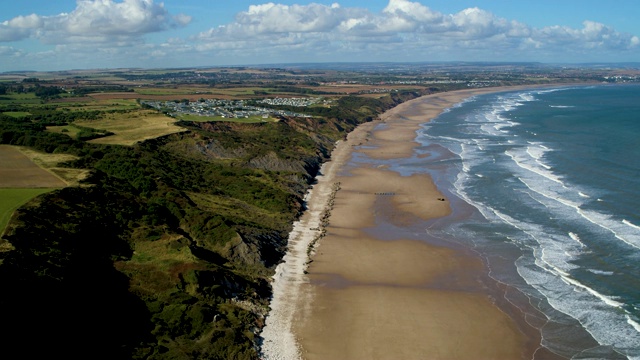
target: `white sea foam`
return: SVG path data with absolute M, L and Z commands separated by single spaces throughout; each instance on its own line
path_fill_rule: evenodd
M 627 323 L 628 323 L 634 327 L 636 331 L 640 333 L 640 323 L 637 322 L 630 318 L 629 315 L 626 315 L 627 319 Z
M 517 229 L 528 236 L 528 238 L 534 241 L 535 245 L 526 239 L 521 237 L 516 241 L 521 244 L 525 244 L 529 247 L 534 248 L 538 248 L 538 259 L 553 269 L 564 274 L 569 271 L 579 267 L 570 262 L 583 251 L 584 243 L 578 246 L 576 242 L 569 242 L 566 236 L 549 232 L 541 225 L 524 221 L 518 220 L 495 209 L 491 209 L 496 216 L 505 223 Z
M 460 155 L 463 160 L 462 163 L 462 170 L 464 173 L 468 173 L 470 170 L 469 164 L 468 161 L 464 161 L 465 157 L 464 156 L 467 152 L 466 150 L 467 148 L 464 143 L 460 143 L 461 151 Z
M 543 94 L 556 92 L 560 91 L 564 91 L 573 89 L 577 89 L 574 87 L 561 87 L 563 88 L 558 88 L 544 89 L 535 91 L 537 95 L 538 94 Z
M 573 267 L 566 262 L 568 251 L 560 251 L 559 245 L 563 248 L 567 248 L 566 244 L 562 244 L 557 237 L 549 238 L 538 225 L 524 223 L 498 211 L 493 210 L 495 214 L 507 224 L 514 227 L 536 240 L 541 246 L 534 251 L 534 262 L 540 270 L 545 270 L 548 276 L 518 261 L 516 261 L 518 273 L 531 285 L 538 289 L 555 309 L 573 317 L 581 322 L 592 335 L 602 344 L 612 344 L 624 349 L 635 346 L 629 344 L 638 344 L 638 339 L 629 338 L 629 329 L 620 328 L 616 319 L 611 319 L 612 313 L 605 308 L 607 307 L 624 311 L 623 308 L 624 304 L 614 297 L 602 293 L 573 278 L 569 272 Z M 594 300 L 606 306 L 606 307 L 594 305 Z
M 640 343 L 640 337 L 638 337 L 638 328 L 628 321 L 630 316 L 624 309 L 624 304 L 614 297 L 603 294 L 573 278 L 568 272 L 543 260 L 546 256 L 544 249 L 534 251 L 535 257 L 534 263 L 542 272 L 520 260 L 516 262 L 518 272 L 527 283 L 537 289 L 547 300 L 553 308 L 570 316 L 579 321 L 584 327 L 600 344 L 615 346 L 628 355 L 635 354 L 640 355 L 637 350 Z M 624 322 L 633 326 L 628 327 L 624 326 Z
M 540 160 L 549 150 L 545 148 L 537 146 L 528 146 L 526 151 L 530 156 L 536 160 Z
M 531 190 L 551 200 L 564 205 L 572 209 L 584 219 L 597 226 L 611 233 L 614 237 L 635 248 L 640 249 L 640 228 L 635 228 L 628 223 L 617 221 L 610 216 L 596 211 L 582 209 L 580 203 L 575 200 L 571 200 L 564 198 L 558 190 L 554 190 L 543 183 L 539 183 L 536 187 L 536 182 L 527 180 L 521 177 L 517 177 L 521 182 Z M 558 182 L 564 187 L 565 186 L 562 182 Z
M 618 221 L 608 215 L 599 213 L 595 211 L 585 210 L 578 208 L 577 211 L 581 216 L 590 222 L 612 233 L 616 238 L 637 249 L 640 249 L 640 229 L 636 229 L 623 221 Z
M 528 155 L 532 157 L 535 161 L 537 164 L 541 166 L 547 170 L 551 170 L 553 168 L 542 161 L 546 153 L 550 151 L 551 150 L 547 147 L 542 146 L 535 144 L 537 146 L 528 146 L 526 151 Z
M 536 100 L 532 93 L 522 93 L 521 95 L 520 93 L 520 98 L 525 101 L 530 102 L 530 101 L 534 101 Z
M 599 275 L 608 275 L 606 276 L 614 275 L 614 272 L 610 271 L 605 271 L 593 269 L 588 269 L 586 270 L 594 274 Z
M 538 271 L 535 266 L 529 265 L 523 257 L 516 262 L 518 272 L 527 283 L 537 289 L 547 300 L 553 308 L 579 321 L 582 325 L 600 344 L 615 346 L 628 355 L 636 356 L 640 355 L 638 351 L 640 344 L 640 338 L 638 334 L 638 328 L 628 321 L 630 316 L 621 308 L 622 303 L 608 296 L 602 294 L 573 279 L 560 269 L 548 268 L 536 258 L 535 263 L 539 269 L 544 269 L 545 271 Z
M 587 246 L 583 243 L 578 235 L 572 232 L 567 233 L 569 234 L 570 238 L 574 240 L 578 243 L 579 243 L 581 247 L 585 247 Z
M 590 198 L 590 196 L 582 192 L 578 192 L 579 196 L 583 197 L 584 198 Z
M 484 124 L 486 125 L 481 125 L 480 129 L 485 133 L 491 135 L 495 136 L 500 134 L 500 131 L 496 130 L 497 129 L 493 126 L 489 124 Z
M 589 287 L 572 278 L 566 274 L 561 274 L 562 278 L 567 282 L 572 285 L 578 288 L 585 290 L 591 294 L 596 297 L 609 306 L 617 308 L 622 308 L 624 304 L 613 299 L 612 297 L 604 295 Z
M 530 157 L 526 157 L 514 150 L 508 150 L 504 152 L 514 161 L 516 165 L 524 169 L 539 175 L 547 179 L 557 183 L 564 186 L 564 184 L 559 176 L 557 176 L 552 172 L 547 169 L 542 169 L 531 164 Z
M 622 223 L 631 227 L 635 229 L 640 230 L 640 226 L 634 224 L 625 219 L 624 220 L 623 218 Z

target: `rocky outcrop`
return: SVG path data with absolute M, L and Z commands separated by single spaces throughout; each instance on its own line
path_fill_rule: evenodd
M 242 148 L 234 148 L 232 149 L 223 147 L 217 140 L 213 139 L 209 139 L 209 140 L 196 143 L 195 146 L 198 151 L 203 155 L 208 158 L 213 159 L 222 159 L 241 158 L 246 156 L 247 152 Z

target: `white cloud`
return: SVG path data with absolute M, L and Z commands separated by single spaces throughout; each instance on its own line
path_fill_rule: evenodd
M 103 43 L 113 42 L 113 45 L 138 43 L 140 37 L 148 33 L 161 31 L 180 26 L 184 26 L 191 21 L 191 17 L 183 14 L 171 16 L 164 7 L 164 3 L 156 3 L 152 0 L 124 0 L 120 2 L 112 0 L 77 0 L 77 7 L 70 13 L 64 13 L 53 16 L 41 16 L 34 14 L 27 16 L 20 16 L 4 22 L 0 26 L 0 41 L 14 41 L 31 37 L 50 44 L 87 42 L 92 43 L 98 42 Z
M 5 46 L 0 46 L 0 56 L 17 57 L 23 56 L 24 52 L 21 50 L 17 49 L 13 47 Z
M 274 33 L 297 32 L 322 32 L 329 31 L 335 27 L 346 14 L 344 10 L 337 5 L 329 6 L 316 4 L 302 5 L 294 5 L 290 6 L 271 3 L 266 4 L 250 6 L 248 11 L 239 13 L 236 17 L 237 24 L 246 29 L 250 29 L 254 33 Z
M 418 2 L 407 0 L 389 0 L 388 5 L 378 14 L 359 8 L 344 8 L 336 4 L 329 6 L 313 3 L 306 5 L 286 5 L 271 3 L 250 6 L 248 10 L 238 14 L 235 22 L 214 28 L 199 34 L 192 39 L 200 42 L 199 49 L 230 49 L 243 48 L 245 52 L 255 53 L 276 46 L 282 51 L 299 51 L 306 49 L 311 52 L 322 40 L 325 51 L 341 52 L 350 49 L 372 59 L 386 54 L 387 60 L 394 59 L 389 54 L 406 52 L 406 48 L 414 50 L 413 57 L 421 56 L 426 60 L 437 51 L 450 53 L 441 55 L 464 57 L 466 52 L 475 56 L 495 57 L 501 55 L 508 60 L 530 60 L 532 56 L 537 56 L 536 50 L 557 51 L 569 50 L 575 53 L 592 52 L 596 49 L 603 50 L 621 50 L 637 48 L 640 44 L 640 39 L 630 34 L 621 33 L 610 27 L 596 22 L 585 21 L 581 29 L 559 26 L 537 29 L 514 20 L 505 19 L 479 8 L 469 8 L 454 14 L 442 14 Z
M 638 59 L 640 47 L 640 37 L 622 33 L 607 25 L 586 20 L 579 29 L 561 25 L 536 28 L 512 19 L 505 19 L 480 8 L 469 8 L 450 15 L 425 6 L 426 0 L 389 0 L 383 10 L 375 13 L 364 8 L 342 6 L 338 3 L 327 5 L 314 3 L 287 5 L 271 2 L 252 5 L 236 15 L 233 21 L 181 39 L 171 33 L 163 44 L 148 43 L 145 35 L 187 26 L 193 19 L 186 14 L 170 14 L 160 0 L 77 0 L 77 6 L 69 12 L 51 16 L 34 14 L 16 17 L 0 23 L 0 43 L 34 40 L 50 46 L 34 54 L 8 47 L 0 47 L 0 53 L 10 65 L 16 55 L 39 60 L 41 65 L 54 61 L 103 66 L 148 66 L 170 64 L 180 65 L 258 63 L 302 61 L 417 61 L 450 60 L 561 61 L 584 61 L 588 59 Z M 198 19 L 201 24 L 216 19 Z M 213 0 L 211 6 L 220 6 Z
M 17 41 L 28 38 L 32 33 L 32 31 L 40 27 L 42 27 L 43 23 L 41 18 L 34 14 L 26 16 L 19 16 L 7 21 L 0 23 L 0 42 L 8 42 Z
M 551 26 L 535 30 L 532 36 L 539 48 L 557 48 L 568 47 L 572 49 L 581 49 L 618 50 L 626 50 L 636 48 L 639 44 L 638 37 L 630 34 L 621 33 L 610 27 L 603 24 L 591 21 L 584 21 L 582 29 L 576 29 L 563 26 Z

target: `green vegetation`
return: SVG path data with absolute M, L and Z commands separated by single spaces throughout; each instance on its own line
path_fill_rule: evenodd
M 144 95 L 176 95 L 174 96 L 193 94 L 196 92 L 191 89 L 185 89 L 183 88 L 179 89 L 170 87 L 168 88 L 137 88 L 134 90 L 137 94 Z
M 11 117 L 20 118 L 32 115 L 31 113 L 23 111 L 7 111 L 9 112 L 4 112 L 4 115 L 11 116 Z
M 71 125 L 53 126 L 49 126 L 46 128 L 48 132 L 49 131 L 56 133 L 64 134 L 74 139 L 78 139 L 78 134 L 80 133 L 80 129 L 79 127 L 74 125 L 75 124 L 69 124 Z
M 87 127 L 78 125 L 79 124 L 70 123 L 72 124 L 61 126 L 53 126 L 47 127 L 47 130 L 58 133 L 65 134 L 77 140 L 81 140 L 83 141 L 95 139 L 115 134 L 106 130 Z
M 44 193 L 52 191 L 53 189 L 34 188 L 24 189 L 4 189 L 0 188 L 0 199 L 3 199 L 0 203 L 0 234 L 3 233 L 14 211 L 28 201 L 35 197 Z
M 0 105 L 5 104 L 15 104 L 17 103 L 25 105 L 30 105 L 39 104 L 43 101 L 37 97 L 36 97 L 34 93 L 9 93 L 11 94 L 1 95 L 0 98 Z
M 7 230 L 0 252 L 0 282 L 3 288 L 0 307 L 11 310 L 3 320 L 3 329 L 12 331 L 0 334 L 7 344 L 24 344 L 25 336 L 38 324 L 38 332 L 48 334 L 41 344 L 48 354 L 85 355 L 76 344 L 88 344 L 108 358 L 256 359 L 255 330 L 262 326 L 270 294 L 268 279 L 285 252 L 287 235 L 303 207 L 303 195 L 336 141 L 349 130 L 395 104 L 399 99 L 376 100 L 348 97 L 327 112 L 331 116 L 271 122 L 224 122 L 180 121 L 178 129 L 170 119 L 149 109 L 125 110 L 66 110 L 69 103 L 29 105 L 19 102 L 5 105 L 2 111 L 30 113 L 22 118 L 0 114 L 0 143 L 30 147 L 46 153 L 65 155 L 67 160 L 59 166 L 83 170 L 91 174 L 79 185 L 42 194 L 38 203 L 19 208 Z M 179 130 L 155 132 L 148 128 L 149 124 L 169 124 Z M 127 142 L 95 143 L 127 136 Z M 59 323 L 69 324 L 61 332 Z
M 73 90 L 73 94 L 77 96 L 81 96 L 92 93 L 105 92 L 133 92 L 134 90 L 124 86 L 120 85 L 102 85 L 100 86 L 87 86 L 79 88 Z

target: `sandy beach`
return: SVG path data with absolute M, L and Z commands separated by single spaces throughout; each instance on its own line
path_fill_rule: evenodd
M 533 359 L 540 342 L 538 332 L 519 319 L 516 310 L 500 306 L 498 286 L 487 281 L 486 270 L 481 260 L 468 251 L 430 244 L 418 230 L 425 221 L 451 214 L 450 204 L 427 174 L 404 176 L 383 166 L 369 166 L 350 162 L 356 152 L 373 159 L 387 160 L 410 157 L 414 154 L 416 132 L 421 125 L 465 98 L 482 93 L 509 90 L 504 88 L 466 90 L 430 95 L 404 103 L 385 113 L 377 121 L 361 125 L 337 146 L 308 198 L 309 209 L 297 224 L 290 238 L 290 249 L 284 262 L 278 268 L 274 285 L 274 297 L 263 334 L 262 358 L 270 359 Z M 308 261 L 307 248 L 313 242 L 316 246 Z M 329 221 L 325 228 L 320 221 L 323 216 Z M 323 228 L 325 236 L 317 236 Z

